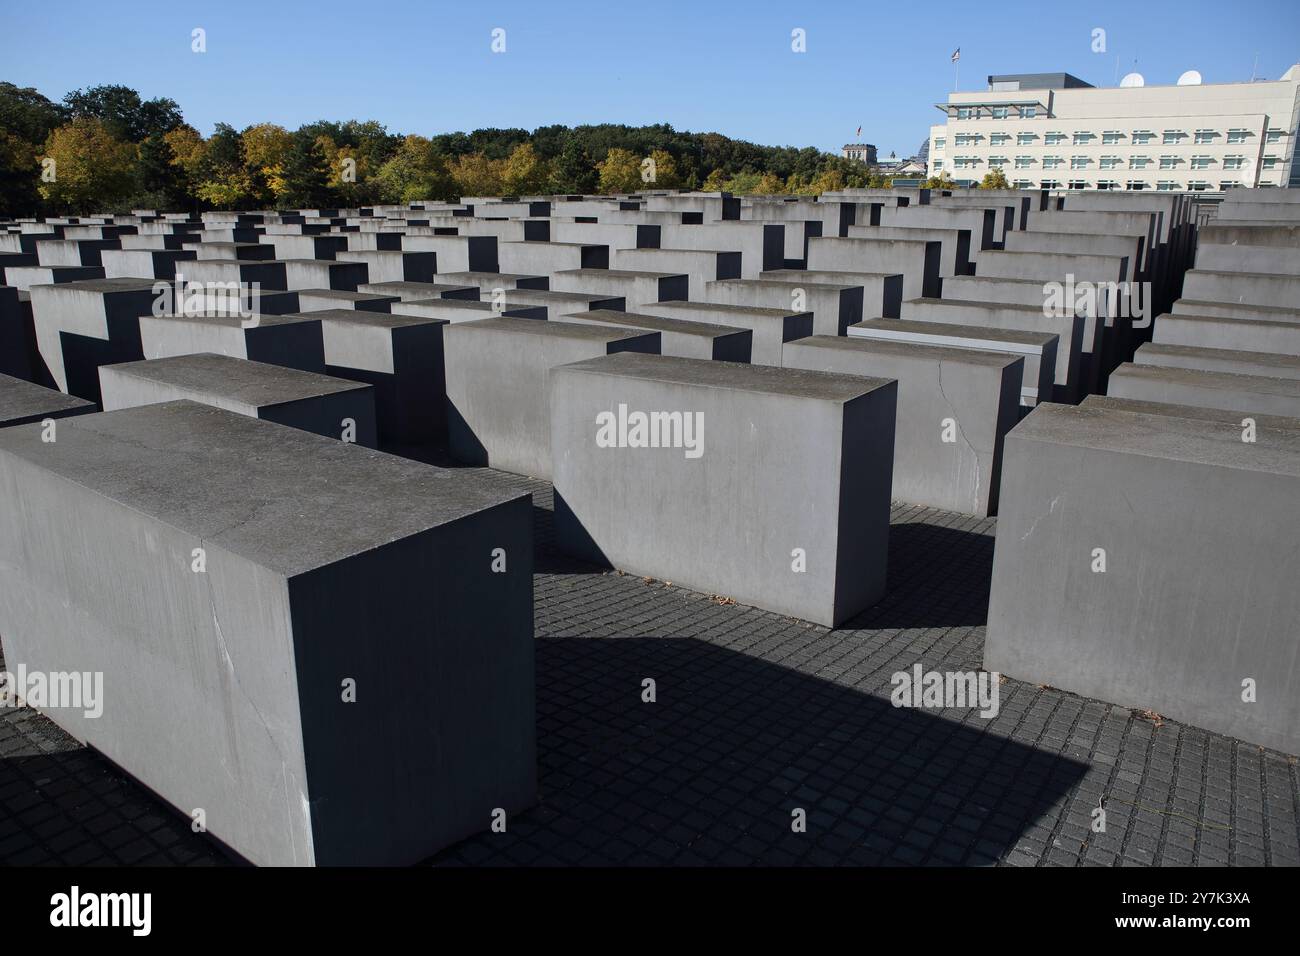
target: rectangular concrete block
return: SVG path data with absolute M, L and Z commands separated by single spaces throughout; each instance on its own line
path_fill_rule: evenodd
M 98 410 L 94 403 L 5 374 L 0 373 L 0 428 L 84 414 Z
M 991 329 L 975 326 L 893 319 L 871 319 L 848 328 L 848 336 L 880 340 L 906 342 L 988 352 L 998 352 L 1021 356 L 1024 362 L 1020 402 L 1022 406 L 1032 407 L 1041 401 L 1050 401 L 1054 390 L 1054 372 L 1058 337 L 1052 334 L 1005 329 Z
M 1125 363 L 1110 378 L 1108 394 L 1117 397 L 1173 404 L 1198 405 L 1242 412 L 1300 417 L 1300 380 L 1194 369 Z
M 577 292 L 622 298 L 627 308 L 634 310 L 638 304 L 645 303 L 688 299 L 689 277 L 683 273 L 643 272 L 607 269 L 559 270 L 551 276 L 550 288 L 559 292 Z
M 561 316 L 561 322 L 600 325 L 614 328 L 635 329 L 659 333 L 661 342 L 660 355 L 739 362 L 750 362 L 753 331 L 744 328 L 723 326 L 680 319 L 673 319 L 639 313 L 608 310 L 591 310 Z
M 191 315 L 140 316 L 139 322 L 143 359 L 154 359 L 201 353 L 213 353 L 318 373 L 326 371 L 323 336 L 319 319 L 310 314 L 264 315 L 246 318 L 235 315 L 203 313 Z
M 369 385 L 309 372 L 211 353 L 201 353 L 100 367 L 103 411 L 186 399 L 371 448 L 377 447 L 374 389 Z
M 796 312 L 788 308 L 768 308 L 705 302 L 671 301 L 658 303 L 647 303 L 640 307 L 640 312 L 664 317 L 751 330 L 752 336 L 750 361 L 754 364 L 781 366 L 784 344 L 814 333 L 814 326 L 812 312 Z
M 1134 354 L 1134 364 L 1152 365 L 1289 379 L 1300 379 L 1300 356 L 1263 352 L 1145 343 Z
M 447 414 L 450 452 L 459 460 L 528 476 L 550 479 L 552 472 L 547 384 L 551 370 L 557 366 L 622 351 L 659 353 L 660 334 L 643 330 L 505 317 L 448 325 L 445 330 Z
M 1300 535 L 1300 431 L 1277 430 L 1266 441 L 1242 442 L 1241 429 L 1169 415 L 1149 415 L 1092 406 L 1043 405 L 1007 435 L 984 662 L 987 670 L 1144 711 L 1292 754 L 1300 752 L 1300 677 L 1294 623 L 1300 619 L 1300 590 L 1294 586 L 1294 550 Z M 1255 700 L 1243 701 L 1243 681 L 1256 682 Z M 1105 572 L 1098 572 L 1098 548 L 1104 550 Z
M 892 493 L 895 500 L 985 517 L 996 512 L 1004 435 L 1019 421 L 1024 358 L 1013 355 L 863 338 L 815 335 L 787 345 L 784 355 L 787 367 L 896 380 L 898 389 Z
M 1281 320 L 1262 320 L 1169 313 L 1156 318 L 1153 330 L 1153 341 L 1158 344 L 1277 353 L 1300 357 L 1300 322 Z
M 878 239 L 855 239 L 832 237 L 822 237 L 809 240 L 808 268 L 815 271 L 868 272 L 903 275 L 903 299 L 941 296 L 942 260 L 942 243 L 932 240 Z
M 79 708 L 48 708 L 45 713 L 69 734 L 93 746 L 185 816 L 203 807 L 208 832 L 254 863 L 265 865 L 374 865 L 414 863 L 487 826 L 494 808 L 519 811 L 533 802 L 536 788 L 532 592 L 532 511 L 530 497 L 488 489 L 481 480 L 184 400 L 60 421 L 58 442 L 42 442 L 39 424 L 0 430 L 0 618 L 7 668 L 102 673 L 102 715 L 88 718 Z M 493 548 L 508 554 L 504 572 L 493 573 Z M 342 702 L 347 680 L 356 687 L 356 703 Z
M 880 599 L 885 585 L 896 391 L 893 381 L 738 364 L 622 353 L 559 367 L 551 374 L 551 441 L 555 456 L 556 546 L 581 558 L 833 627 Z M 637 441 L 634 415 L 643 415 L 655 432 Z

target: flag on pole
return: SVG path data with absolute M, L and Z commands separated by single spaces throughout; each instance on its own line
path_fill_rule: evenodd
M 959 61 L 960 57 L 960 48 L 958 48 L 951 54 L 951 62 L 955 63 Z
M 860 125 L 857 129 L 856 134 L 859 137 L 862 131 L 862 127 Z

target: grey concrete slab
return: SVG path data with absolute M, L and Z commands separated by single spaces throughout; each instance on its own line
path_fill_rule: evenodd
M 212 353 L 202 353 L 104 366 L 99 370 L 104 411 L 185 399 L 341 440 L 351 441 L 368 448 L 378 447 L 374 389 L 369 385 L 329 376 Z
M 1116 397 L 1172 404 L 1197 405 L 1243 412 L 1300 417 L 1300 380 L 1194 369 L 1125 363 L 1112 374 L 1107 393 Z
M 104 269 L 100 266 L 52 266 L 26 265 L 8 265 L 3 267 L 4 284 L 26 292 L 36 285 L 49 284 L 60 284 L 95 279 L 104 277 Z
M 262 244 L 271 246 L 275 252 L 271 258 L 278 260 L 335 260 L 340 253 L 348 251 L 347 236 L 288 234 L 282 234 L 269 230 L 261 240 Z
M 1300 380 L 1300 356 L 1263 352 L 1253 352 L 1234 349 L 1219 349 L 1151 343 L 1144 343 L 1135 353 L 1134 364 L 1152 365 Z
M 1261 273 L 1273 275 L 1300 275 L 1300 248 L 1293 246 L 1270 246 L 1233 243 L 1219 244 L 1211 243 L 1202 237 L 1198 242 L 1195 259 L 1196 269 L 1202 271 Z
M 863 317 L 881 316 L 892 318 L 899 317 L 904 288 L 903 275 L 899 273 L 846 272 L 833 270 L 785 269 L 765 271 L 760 278 L 786 282 L 857 286 L 863 287 Z
M 662 248 L 614 249 L 610 255 L 609 267 L 623 271 L 646 271 L 685 274 L 688 278 L 688 297 L 700 298 L 707 281 L 741 277 L 741 253 L 732 251 Z
M 364 262 L 315 259 L 278 260 L 285 270 L 286 289 L 294 290 L 325 288 L 347 291 L 357 291 L 360 285 L 368 282 L 368 267 Z
M 1174 302 L 1170 311 L 1175 314 L 1249 319 L 1259 321 L 1288 322 L 1300 322 L 1300 303 L 1281 306 L 1272 306 L 1242 303 L 1226 303 L 1192 299 L 1184 297 Z
M 437 298 L 466 299 L 477 301 L 480 297 L 479 289 L 475 285 L 456 282 L 426 282 L 386 281 L 362 283 L 358 287 L 358 291 L 362 293 L 395 297 L 401 301 L 423 300 Z
M 903 275 L 903 299 L 941 295 L 942 242 L 931 240 L 879 239 L 855 239 L 832 237 L 810 239 L 808 262 L 809 270 L 852 272 L 872 272 Z
M 870 319 L 849 327 L 846 335 L 885 341 L 905 342 L 989 352 L 1000 352 L 1023 357 L 1024 365 L 1020 402 L 1023 406 L 1032 407 L 1041 401 L 1050 401 L 1054 390 L 1054 373 L 1059 337 L 1053 334 L 1009 329 L 991 329 L 986 327 L 895 319 Z
M 1183 296 L 1189 299 L 1295 309 L 1300 301 L 1300 275 L 1284 275 L 1238 271 L 1230 272 L 1202 270 L 1198 268 L 1187 272 L 1183 278 Z
M 1094 696 L 1288 753 L 1300 752 L 1300 671 L 1297 664 L 1294 622 L 1300 619 L 1300 589 L 1294 588 L 1293 553 L 1300 534 L 1300 433 L 1277 431 L 1265 442 L 1243 443 L 1241 430 L 1175 416 L 1140 414 L 1100 407 L 1043 405 L 1007 435 L 984 660 L 986 669 L 1078 694 Z M 1256 687 L 1253 696 L 1243 692 L 1248 680 Z
M 664 317 L 748 329 L 752 332 L 751 363 L 780 367 L 782 363 L 782 351 L 785 343 L 813 334 L 814 327 L 812 312 L 794 312 L 786 308 L 769 308 L 705 302 L 671 301 L 659 303 L 645 303 L 640 308 L 640 312 Z
M 622 351 L 659 353 L 660 334 L 639 329 L 503 317 L 449 325 L 445 330 L 447 415 L 450 451 L 456 459 L 523 475 L 550 478 L 552 471 L 547 383 L 551 370 L 557 366 Z
M 507 302 L 498 302 L 453 298 L 432 298 L 424 300 L 411 300 L 392 304 L 391 311 L 395 314 L 439 319 L 453 323 L 472 321 L 501 316 L 546 320 L 548 316 L 545 306 L 514 306 Z
M 896 388 L 893 381 L 730 363 L 624 353 L 563 366 L 552 372 L 550 394 L 551 438 L 555 458 L 556 542 L 559 549 L 625 570 L 833 627 L 884 595 Z M 634 428 L 617 422 L 627 412 L 665 425 L 639 445 Z M 682 423 L 680 432 L 672 432 L 673 415 Z
M 0 373 L 0 428 L 42 421 L 46 419 L 57 419 L 98 411 L 94 403 L 5 374 Z
M 499 288 L 507 290 L 518 288 L 549 289 L 549 277 L 545 275 L 529 275 L 508 273 L 476 271 L 449 272 L 444 271 L 439 273 L 439 278 L 445 283 L 451 283 L 461 288 L 468 287 L 476 289 L 481 297 L 489 297 L 494 290 Z M 443 297 L 453 297 L 444 292 Z M 413 298 L 418 296 L 404 296 Z
M 561 316 L 560 320 L 566 323 L 592 324 L 616 328 L 633 329 L 656 332 L 660 335 L 661 347 L 660 354 L 668 356 L 738 362 L 750 362 L 753 332 L 747 328 L 725 326 L 680 319 L 667 318 L 640 313 L 608 310 L 590 310 Z
M 298 291 L 298 307 L 295 311 L 307 312 L 330 309 L 347 308 L 366 311 L 389 312 L 392 305 L 402 300 L 396 295 L 390 295 L 361 291 L 354 292 L 344 290 L 322 289 L 311 289 Z
M 436 254 L 432 252 L 419 252 L 376 250 L 340 251 L 335 257 L 336 261 L 358 262 L 366 265 L 369 282 L 434 282 L 436 277 Z
M 252 242 L 218 241 L 205 239 L 182 243 L 182 249 L 194 252 L 198 260 L 206 260 L 270 261 L 276 258 L 274 246 L 268 243 Z
M 941 243 L 940 273 L 942 277 L 973 274 L 978 250 L 973 250 L 971 229 L 965 228 L 952 228 L 928 227 L 900 222 L 895 225 L 853 225 L 847 229 L 847 238 L 875 239 L 933 240 Z
M 140 316 L 139 323 L 142 355 L 146 359 L 157 359 L 189 354 L 212 353 L 312 372 L 325 373 L 325 360 L 322 331 L 319 319 L 310 314 L 267 315 L 248 318 L 221 313 L 201 313 L 189 315 Z
M 634 309 L 640 303 L 680 300 L 688 299 L 689 277 L 684 273 L 644 272 L 608 269 L 559 270 L 550 276 L 550 289 L 559 292 L 580 292 L 597 295 L 616 296 L 623 299 L 627 308 Z
M 1019 421 L 1024 359 L 1014 355 L 854 337 L 814 335 L 788 344 L 783 354 L 787 367 L 896 380 L 898 392 L 892 491 L 893 499 L 982 517 L 996 512 L 1003 437 Z
M 255 284 L 266 290 L 289 290 L 286 262 L 276 260 L 208 259 L 200 258 L 195 261 L 187 262 L 177 270 L 177 279 L 202 284 Z M 333 288 L 331 284 L 319 274 L 315 272 L 315 281 L 305 281 L 313 277 L 301 269 L 296 272 L 299 278 L 298 288 Z
M 950 325 L 966 325 L 986 328 L 1030 331 L 1056 335 L 1058 339 L 1054 372 L 1052 400 L 1067 403 L 1078 402 L 1084 393 L 1085 376 L 1082 361 L 1085 321 L 1083 316 L 1074 314 L 1057 315 L 1041 306 L 1010 304 L 1004 302 L 945 299 L 907 300 L 902 303 L 901 318 L 908 321 L 938 322 Z
M 321 324 L 326 374 L 373 385 L 380 442 L 404 445 L 425 445 L 441 441 L 446 434 L 444 350 L 443 334 L 446 320 L 424 316 L 340 309 L 301 314 L 303 318 L 317 318 Z
M 498 298 L 500 311 L 512 311 L 522 309 L 542 309 L 546 318 L 555 318 L 570 312 L 595 309 L 622 311 L 627 307 L 624 297 L 569 291 L 516 289 L 491 294 Z
M 60 421 L 58 442 L 41 442 L 39 424 L 0 431 L 0 485 L 9 490 L 0 509 L 0 620 L 7 668 L 102 673 L 102 715 L 62 706 L 44 712 L 70 734 L 100 751 L 186 817 L 202 807 L 208 832 L 257 865 L 409 864 L 490 825 L 495 807 L 514 814 L 534 802 L 536 786 L 532 595 L 532 509 L 528 496 L 491 490 L 474 476 L 438 469 L 185 400 Z M 203 549 L 203 571 L 195 571 L 195 548 Z M 493 549 L 507 557 L 493 568 Z
M 818 283 L 806 281 L 765 278 L 759 279 L 734 279 L 705 283 L 704 301 L 733 305 L 788 309 L 812 313 L 814 333 L 826 335 L 843 335 L 848 326 L 862 320 L 864 289 L 861 285 Z
M 1157 318 L 1154 323 L 1153 341 L 1158 344 L 1178 345 L 1277 353 L 1296 356 L 1300 355 L 1300 323 L 1292 321 L 1272 321 L 1180 314 L 1167 314 Z
M 152 279 L 134 278 L 101 279 L 33 286 L 31 301 L 36 340 L 40 355 L 59 389 L 92 402 L 99 402 L 98 365 L 143 359 L 139 321 L 140 316 L 150 314 L 158 300 L 156 284 Z
M 194 253 L 180 250 L 162 249 L 151 250 L 143 249 L 105 249 L 101 257 L 105 278 L 145 277 L 170 280 L 174 279 L 178 263 L 196 259 Z
M 65 238 L 41 240 L 36 242 L 35 249 L 39 265 L 49 267 L 77 267 L 102 265 L 101 252 L 107 249 L 120 249 L 120 241 L 116 239 L 79 239 Z

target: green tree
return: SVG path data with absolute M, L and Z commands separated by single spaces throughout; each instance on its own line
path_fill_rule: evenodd
M 540 158 L 531 143 L 521 143 L 512 151 L 502 166 L 502 183 L 505 194 L 512 195 L 531 195 L 545 192 L 550 178 L 550 165 Z
M 978 188 L 983 189 L 1009 189 L 1010 185 L 1001 167 L 990 170 L 982 179 Z
M 115 209 L 132 193 L 135 183 L 133 175 L 137 151 L 133 145 L 116 139 L 106 125 L 97 118 L 79 117 L 51 132 L 44 146 L 44 158 L 52 162 L 48 179 L 43 177 L 39 187 L 40 195 L 55 208 L 78 213 Z
M 291 134 L 291 143 L 284 157 L 282 174 L 283 186 L 278 198 L 283 205 L 292 208 L 322 208 L 331 206 L 335 200 L 330 187 L 331 172 L 325 143 L 307 127 L 303 127 Z
M 676 189 L 681 187 L 681 177 L 674 157 L 664 149 L 653 149 L 650 154 L 654 176 L 653 180 L 644 184 L 648 187 L 658 189 Z
M 150 207 L 165 210 L 179 210 L 190 206 L 187 181 L 183 168 L 177 163 L 171 147 L 164 135 L 153 135 L 139 145 L 136 169 L 137 197 L 132 204 L 137 207 Z
M 590 157 L 577 136 L 569 135 L 565 140 L 552 169 L 552 190 L 557 193 L 572 194 L 586 194 L 594 192 L 598 185 L 598 175 Z
M 139 142 L 151 135 L 161 135 L 180 125 L 183 119 L 179 105 L 169 98 L 160 98 L 144 101 L 134 89 L 120 85 L 100 85 L 84 90 L 75 90 L 65 95 L 64 104 L 72 116 L 97 118 L 105 124 L 116 138 L 131 142 Z
M 446 200 L 457 198 L 457 191 L 444 157 L 439 154 L 430 140 L 421 136 L 411 135 L 406 137 L 393 155 L 381 165 L 375 177 L 381 202 L 408 203 L 425 199 Z
M 604 160 L 597 165 L 599 176 L 599 188 L 602 193 L 633 193 L 641 189 L 643 185 L 641 174 L 641 162 L 635 154 L 628 150 L 620 148 L 609 149 Z
M 503 161 L 491 159 L 479 152 L 459 156 L 449 167 L 453 179 L 462 197 L 490 196 L 499 196 L 504 194 Z
M 927 179 L 924 184 L 924 188 L 931 189 L 945 189 L 950 190 L 958 188 L 956 183 L 946 171 L 942 171 L 938 176 L 932 176 Z

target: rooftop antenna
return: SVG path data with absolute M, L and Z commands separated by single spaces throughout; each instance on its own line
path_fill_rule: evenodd
M 1253 67 L 1252 68 L 1251 81 L 1252 83 L 1256 81 L 1258 64 L 1259 55 L 1260 54 L 1256 53 L 1254 59 Z

